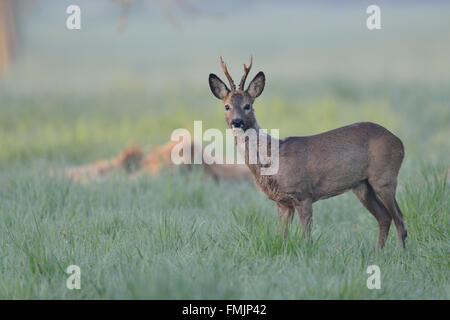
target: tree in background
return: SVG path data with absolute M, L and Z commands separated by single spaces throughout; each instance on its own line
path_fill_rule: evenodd
M 16 49 L 16 25 L 15 12 L 13 8 L 12 0 L 0 0 L 0 78 L 8 66 L 12 62 Z

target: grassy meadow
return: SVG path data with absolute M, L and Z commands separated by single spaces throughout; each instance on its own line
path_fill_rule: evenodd
M 118 33 L 113 6 L 108 16 L 99 4 L 86 4 L 86 20 L 80 33 L 64 30 L 64 1 L 51 8 L 45 0 L 44 7 L 24 23 L 20 56 L 0 81 L 0 299 L 450 299 L 449 187 L 450 132 L 450 6 L 383 6 L 383 30 L 369 32 L 365 27 L 365 7 L 354 4 L 340 9 L 328 5 L 300 6 L 288 3 L 278 6 L 269 3 L 234 14 L 183 21 L 185 30 L 177 31 L 161 16 L 132 9 L 126 32 Z M 249 78 L 262 69 L 268 78 L 265 91 L 255 103 L 258 122 L 264 128 L 279 128 L 281 137 L 313 134 L 359 121 L 376 121 L 403 139 L 407 153 L 400 172 L 397 197 L 404 214 L 408 234 L 406 250 L 402 250 L 393 224 L 384 250 L 375 250 L 379 225 L 351 192 L 313 204 L 313 243 L 302 241 L 297 215 L 285 241 L 278 232 L 276 205 L 259 192 L 251 182 L 219 182 L 203 177 L 202 170 L 166 172 L 158 176 L 143 175 L 131 180 L 121 173 L 105 181 L 82 185 L 61 177 L 50 177 L 49 170 L 111 157 L 130 145 L 154 146 L 167 142 L 175 128 L 192 128 L 194 120 L 203 120 L 203 128 L 226 129 L 222 105 L 210 93 L 207 78 L 210 71 L 222 77 L 218 57 L 223 55 L 237 83 L 245 63 L 252 52 L 255 64 Z M 81 267 L 81 290 L 67 290 L 65 269 L 72 263 Z M 381 270 L 381 290 L 368 290 L 366 267 L 376 264 Z M 213 12 L 226 9 L 210 6 Z

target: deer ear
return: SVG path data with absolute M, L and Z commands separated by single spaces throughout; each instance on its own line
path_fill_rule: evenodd
M 210 74 L 209 77 L 209 82 L 210 88 L 212 92 L 217 98 L 222 100 L 227 96 L 230 91 L 227 87 L 223 81 L 214 74 Z
M 248 87 L 247 92 L 252 98 L 257 98 L 262 92 L 264 88 L 265 84 L 265 76 L 264 74 L 261 70 L 253 79 L 250 83 Z

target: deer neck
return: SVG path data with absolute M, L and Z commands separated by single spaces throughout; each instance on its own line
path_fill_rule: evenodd
M 266 148 L 265 152 L 270 152 L 271 148 L 272 137 L 259 127 L 258 123 L 255 121 L 254 125 L 245 132 L 240 134 L 242 134 L 246 137 L 245 138 L 237 136 L 235 138 L 235 142 L 237 146 L 238 151 L 243 158 L 247 166 L 250 170 L 253 175 L 257 178 L 261 175 L 261 168 L 266 165 L 260 161 L 260 149 L 263 144 L 266 144 Z M 256 136 L 256 140 L 248 137 L 248 130 L 251 130 L 251 128 Z M 256 163 L 250 159 L 250 152 L 256 153 L 257 160 Z M 261 137 L 264 140 L 260 140 Z

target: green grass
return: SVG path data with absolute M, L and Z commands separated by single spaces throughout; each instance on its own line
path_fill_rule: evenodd
M 398 198 L 404 213 L 409 234 L 406 251 L 400 248 L 394 226 L 384 250 L 375 251 L 378 229 L 376 222 L 351 193 L 314 204 L 313 244 L 302 241 L 297 217 L 286 241 L 278 233 L 276 206 L 256 189 L 252 183 L 217 183 L 203 178 L 199 169 L 191 173 L 179 171 L 157 177 L 146 176 L 130 181 L 120 174 L 104 182 L 84 186 L 47 175 L 49 169 L 75 163 L 83 163 L 111 155 L 123 148 L 127 142 L 157 144 L 167 140 L 172 128 L 192 125 L 189 120 L 204 119 L 207 127 L 224 127 L 221 107 L 201 113 L 209 102 L 209 92 L 197 98 L 205 103 L 189 114 L 182 108 L 183 100 L 162 104 L 161 110 L 144 106 L 145 94 L 87 98 L 47 97 L 43 99 L 3 97 L 9 107 L 0 108 L 3 140 L 0 154 L 0 268 L 2 276 L 0 298 L 76 299 L 81 298 L 118 298 L 279 299 L 415 299 L 450 299 L 449 264 L 449 192 L 446 183 L 449 157 L 448 140 L 435 138 L 448 132 L 448 111 L 442 101 L 449 97 L 445 90 L 431 94 L 428 86 L 384 86 L 371 90 L 353 83 L 354 98 L 345 97 L 331 85 L 322 87 L 323 94 L 308 95 L 298 100 L 293 92 L 282 98 L 268 94 L 257 106 L 261 124 L 270 127 L 282 124 L 281 135 L 314 133 L 358 120 L 370 120 L 384 124 L 403 139 L 408 153 L 400 174 Z M 64 286 L 68 275 L 63 271 L 71 264 L 80 265 L 82 273 L 82 290 L 70 291 Z M 368 290 L 366 268 L 374 263 L 381 268 L 382 290 Z M 429 101 L 430 108 L 426 110 L 417 107 L 423 100 Z M 123 101 L 128 101 L 127 109 L 120 108 Z
M 127 33 L 117 35 L 114 22 L 101 20 L 95 28 L 87 23 L 81 33 L 69 33 L 54 26 L 61 22 L 58 16 L 38 12 L 23 31 L 26 41 L 20 58 L 0 83 L 0 299 L 85 299 L 89 298 L 154 299 L 450 299 L 449 232 L 450 94 L 449 41 L 449 7 L 390 8 L 383 5 L 383 30 L 373 34 L 364 29 L 364 8 L 341 11 L 305 8 L 297 12 L 285 7 L 224 19 L 199 21 L 191 24 L 179 35 L 165 22 L 138 16 L 131 20 Z M 218 55 L 224 55 L 235 78 L 250 51 L 255 55 L 255 72 L 263 69 L 268 78 L 266 90 L 255 104 L 257 118 L 262 128 L 279 128 L 281 137 L 313 134 L 358 121 L 373 121 L 385 126 L 403 140 L 407 153 L 399 177 L 398 201 L 404 213 L 408 234 L 406 251 L 401 248 L 393 225 L 385 249 L 375 250 L 379 225 L 351 193 L 314 203 L 312 244 L 302 240 L 297 216 L 285 241 L 278 232 L 276 206 L 250 183 L 224 182 L 218 184 L 202 176 L 201 170 L 168 173 L 155 177 L 143 175 L 132 181 L 120 173 L 102 182 L 82 185 L 48 174 L 48 170 L 114 156 L 128 144 L 155 145 L 167 142 L 173 129 L 183 127 L 192 128 L 194 120 L 203 120 L 203 128 L 225 129 L 223 106 L 208 92 L 207 73 L 219 72 Z M 65 269 L 73 263 L 81 267 L 81 290 L 67 290 Z M 381 268 L 381 290 L 368 290 L 366 268 L 375 264 Z M 252 38 L 242 32 L 252 21 Z M 267 18 L 274 18 L 272 28 L 266 29 Z M 227 30 L 219 40 L 217 30 Z
M 448 226 L 449 195 L 445 180 L 437 178 L 444 172 L 427 168 L 419 181 L 405 181 L 405 190 L 399 193 L 400 204 L 404 211 L 409 234 L 406 250 L 401 250 L 393 227 L 385 250 L 375 251 L 378 223 L 351 194 L 316 203 L 314 209 L 313 244 L 301 240 L 297 217 L 285 241 L 278 232 L 275 206 L 250 184 L 227 183 L 215 184 L 212 180 L 202 181 L 200 172 L 187 173 L 179 172 L 155 178 L 143 176 L 132 182 L 119 175 L 108 182 L 81 186 L 62 179 L 48 177 L 43 169 L 10 172 L 2 178 L 0 210 L 2 222 L 0 242 L 0 265 L 2 272 L 0 298 L 126 298 L 254 299 L 274 298 L 287 299 L 362 299 L 381 298 L 416 299 L 449 299 L 449 249 Z M 67 276 L 63 270 L 72 263 L 81 266 L 81 290 L 70 291 L 64 286 Z M 380 266 L 382 290 L 367 290 L 365 269 L 372 264 Z

